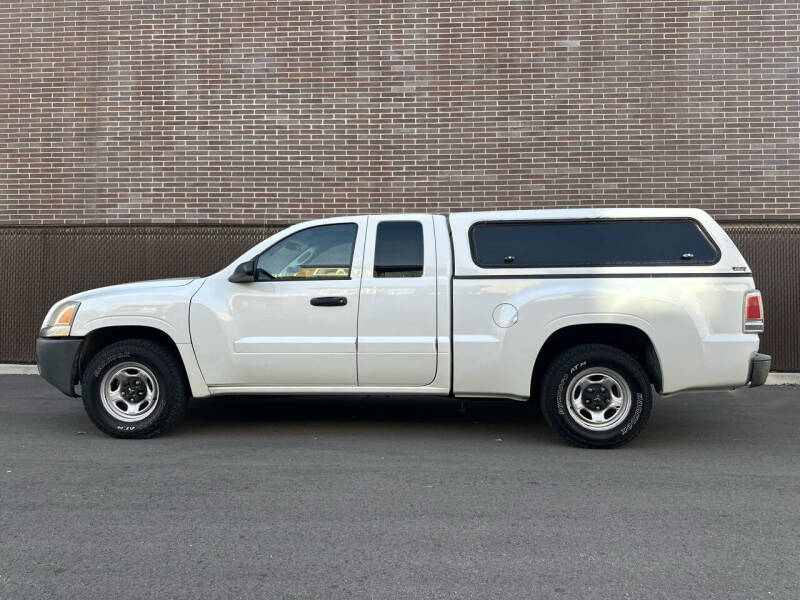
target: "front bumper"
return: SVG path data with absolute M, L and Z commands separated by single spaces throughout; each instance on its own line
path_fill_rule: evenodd
M 36 348 L 37 364 L 41 377 L 53 385 L 66 395 L 75 397 L 74 386 L 77 368 L 77 358 L 83 338 L 37 338 Z
M 763 354 L 756 353 L 751 360 L 749 380 L 750 387 L 756 387 L 764 384 L 766 380 L 771 367 L 771 356 Z

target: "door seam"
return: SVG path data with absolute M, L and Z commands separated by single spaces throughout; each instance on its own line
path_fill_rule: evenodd
M 358 294 L 358 305 L 356 313 L 355 351 L 355 356 L 356 360 L 355 364 L 356 374 L 356 386 L 360 385 L 358 360 L 359 354 L 359 334 L 361 299 L 361 292 L 363 284 L 364 267 L 366 254 L 366 244 L 369 233 L 369 216 L 366 216 L 364 228 L 364 233 L 361 262 L 359 279 Z

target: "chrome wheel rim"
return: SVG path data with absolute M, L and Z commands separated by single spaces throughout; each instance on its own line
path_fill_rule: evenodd
M 575 423 L 589 431 L 605 431 L 613 428 L 620 424 L 630 412 L 632 395 L 625 378 L 614 370 L 602 367 L 592 367 L 577 373 L 572 379 L 567 389 L 566 404 L 570 415 Z
M 151 370 L 141 363 L 133 362 L 126 362 L 115 366 L 106 373 L 101 382 L 100 391 L 101 398 L 104 409 L 114 418 L 126 422 L 138 422 L 148 417 L 157 407 L 159 399 L 159 390 L 157 380 Z

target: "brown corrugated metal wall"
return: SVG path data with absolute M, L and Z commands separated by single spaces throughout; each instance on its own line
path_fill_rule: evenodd
M 277 229 L 269 226 L 147 226 L 0 227 L 0 261 L 2 276 L 0 283 L 0 362 L 33 362 L 35 339 L 44 314 L 52 303 L 72 293 L 100 286 L 137 280 L 201 274 L 221 268 L 247 249 Z M 756 282 L 764 295 L 767 313 L 767 330 L 762 338 L 762 350 L 773 355 L 775 370 L 800 371 L 800 240 L 800 223 L 725 223 L 726 229 L 742 251 L 755 273 Z
M 723 225 L 742 253 L 753 271 L 756 285 L 762 292 L 765 304 L 766 320 L 766 329 L 762 337 L 761 350 L 773 356 L 773 371 L 800 371 L 800 223 L 732 223 Z

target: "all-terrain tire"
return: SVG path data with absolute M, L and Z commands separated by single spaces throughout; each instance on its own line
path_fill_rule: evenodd
M 145 339 L 130 339 L 113 343 L 102 349 L 89 362 L 81 379 L 81 390 L 84 407 L 90 419 L 104 433 L 116 438 L 148 438 L 160 434 L 179 420 L 184 414 L 189 397 L 188 384 L 181 364 L 173 352 L 156 342 Z
M 583 447 L 612 448 L 626 444 L 639 435 L 646 424 L 652 411 L 653 399 L 652 387 L 642 366 L 629 354 L 617 348 L 601 344 L 584 344 L 568 349 L 556 357 L 549 366 L 543 378 L 540 399 L 541 410 L 550 427 L 566 440 Z

